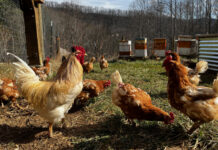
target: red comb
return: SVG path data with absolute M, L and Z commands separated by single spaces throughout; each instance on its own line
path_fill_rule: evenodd
M 170 112 L 169 114 L 172 120 L 173 119 L 175 118 L 173 112 Z
M 111 85 L 111 81 L 109 80 L 106 82 L 105 82 L 104 86 L 107 87 Z
M 45 58 L 47 59 L 45 60 L 50 61 L 50 58 L 48 57 Z
M 170 55 L 168 54 L 171 53 L 171 50 L 169 50 L 165 52 L 165 56 L 166 56 Z

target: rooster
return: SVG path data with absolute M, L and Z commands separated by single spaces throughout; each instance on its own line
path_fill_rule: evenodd
M 188 75 L 190 82 L 196 85 L 198 85 L 201 80 L 200 81 L 200 77 L 199 73 L 203 73 L 207 71 L 208 67 L 208 63 L 205 61 L 198 61 L 200 62 L 196 63 L 195 69 L 192 69 L 188 67 L 186 67 L 188 71 Z M 166 57 L 170 58 L 168 56 L 172 57 L 172 60 L 177 61 L 179 63 L 181 63 L 179 55 L 173 55 L 175 54 L 170 52 L 172 51 L 168 51 L 164 54 L 166 54 Z M 165 61 L 163 64 L 164 66 Z M 167 62 L 167 59 L 166 60 Z
M 89 62 L 84 62 L 83 66 L 84 72 L 88 73 L 93 70 L 93 63 L 95 62 L 96 58 L 94 57 L 92 57 Z
M 43 118 L 48 121 L 49 125 L 49 137 L 53 137 L 53 124 L 58 122 L 62 120 L 64 116 L 68 111 L 71 107 L 74 100 L 79 94 L 82 90 L 83 84 L 82 82 L 83 78 L 83 69 L 76 57 L 76 53 L 69 55 L 67 59 L 63 62 L 58 70 L 56 77 L 51 81 L 40 81 L 39 78 L 31 68 L 21 59 L 14 54 L 8 53 L 16 58 L 21 63 L 13 63 L 16 67 L 16 71 L 15 76 L 19 91 L 28 101 L 39 114 Z
M 107 61 L 104 57 L 104 54 L 100 59 L 99 63 L 101 70 L 106 69 L 104 68 L 108 68 L 108 66 L 109 66 Z
M 120 107 L 123 112 L 128 119 L 129 121 L 133 123 L 133 119 L 143 120 L 156 121 L 162 121 L 166 124 L 168 124 L 173 123 L 174 119 L 174 115 L 172 112 L 168 114 L 168 113 L 157 107 L 152 104 L 151 97 L 144 91 L 138 88 L 137 88 L 130 84 L 121 82 L 123 81 L 118 71 L 116 71 L 111 75 L 112 81 L 112 82 L 116 84 L 116 86 L 113 91 L 112 94 L 112 101 L 116 106 Z
M 50 59 L 51 58 L 47 57 L 46 58 L 43 62 L 43 66 L 41 67 L 35 67 L 37 66 L 31 67 L 36 74 L 37 75 L 39 76 L 40 80 L 44 80 L 50 75 L 51 71 L 51 67 L 49 61 L 50 63 Z
M 189 117 L 194 123 L 193 125 L 188 132 L 188 134 L 191 134 L 204 123 L 210 122 L 210 121 L 214 120 L 218 120 L 218 78 L 214 80 L 213 84 L 213 88 L 211 88 L 200 86 L 196 86 L 195 84 L 191 83 L 188 75 L 188 71 L 187 67 L 186 67 L 179 62 L 172 59 L 176 56 L 178 60 L 179 58 L 178 54 L 174 53 L 170 53 L 168 57 L 166 59 L 164 65 L 166 69 L 168 77 L 168 97 L 170 105 L 175 108 L 181 112 Z
M 93 80 L 87 79 L 83 81 L 83 87 L 82 91 L 76 98 L 74 102 L 74 103 L 73 107 L 75 108 L 76 107 L 80 107 L 85 105 L 90 98 L 96 97 L 108 87 L 111 85 L 111 81 L 109 80 Z
M 2 107 L 4 107 L 3 100 L 6 101 L 7 101 L 11 100 L 12 102 L 12 106 L 13 108 L 15 103 L 18 107 L 20 106 L 16 103 L 16 99 L 19 98 L 19 93 L 16 85 L 15 84 L 15 80 L 13 80 L 6 78 L 1 78 L 0 81 L 0 96 Z

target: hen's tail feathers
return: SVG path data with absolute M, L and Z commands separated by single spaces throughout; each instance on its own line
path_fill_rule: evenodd
M 208 62 L 204 61 L 200 61 L 196 64 L 196 68 L 195 69 L 197 73 L 202 73 L 206 72 L 206 71 L 208 68 Z
M 114 84 L 118 85 L 119 83 L 123 83 L 121 76 L 118 70 L 115 71 L 115 72 L 111 74 L 111 79 Z
M 217 77 L 213 82 L 213 89 L 218 95 L 218 75 Z
M 13 54 L 8 52 L 7 55 L 11 55 L 17 59 L 20 63 L 14 62 L 16 63 L 12 63 L 16 66 L 17 66 L 16 70 L 17 70 L 16 74 L 16 78 L 23 77 L 27 77 L 27 76 L 31 78 L 34 78 L 36 81 L 39 80 L 38 76 L 36 76 L 35 72 L 29 67 L 27 63 L 17 56 Z

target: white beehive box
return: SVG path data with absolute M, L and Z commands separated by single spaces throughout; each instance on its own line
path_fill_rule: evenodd
M 135 57 L 142 57 L 143 58 L 148 56 L 147 51 L 147 38 L 136 38 L 135 43 Z
M 178 51 L 179 55 L 186 56 L 192 55 L 197 53 L 196 46 L 196 41 L 194 38 L 193 40 L 191 36 L 180 36 L 179 36 L 177 41 L 176 39 L 176 43 L 177 53 Z
M 128 57 L 132 55 L 131 42 L 130 40 L 123 40 L 119 42 L 119 57 Z
M 167 40 L 164 38 L 155 38 L 157 39 L 153 39 L 153 51 L 155 55 L 155 56 L 164 57 L 165 55 L 166 48 L 167 44 Z

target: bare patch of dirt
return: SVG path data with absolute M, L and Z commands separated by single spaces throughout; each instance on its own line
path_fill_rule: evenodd
M 56 124 L 54 128 L 54 138 L 48 138 L 48 125 L 45 120 L 40 117 L 29 105 L 28 108 L 24 110 L 19 109 L 10 107 L 10 105 L 6 105 L 4 108 L 0 108 L 0 149 L 14 149 L 18 148 L 22 150 L 23 149 L 33 150 L 40 149 L 56 149 L 69 148 L 73 148 L 73 146 L 71 138 L 73 133 L 78 131 L 78 127 L 81 125 L 87 125 L 87 122 L 84 116 L 83 112 L 79 111 L 71 114 L 67 114 L 64 124 Z M 22 100 L 24 104 L 23 107 L 27 103 L 25 100 Z

